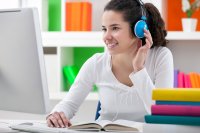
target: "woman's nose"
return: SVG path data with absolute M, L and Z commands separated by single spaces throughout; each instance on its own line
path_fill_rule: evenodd
M 108 40 L 112 39 L 112 34 L 108 31 L 107 30 L 104 34 L 104 40 Z

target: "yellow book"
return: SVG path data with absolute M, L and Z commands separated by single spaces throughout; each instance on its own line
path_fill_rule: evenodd
M 152 93 L 152 98 L 153 100 L 162 101 L 160 100 L 165 101 L 200 101 L 200 89 L 186 88 L 156 88 L 158 89 L 154 89 Z

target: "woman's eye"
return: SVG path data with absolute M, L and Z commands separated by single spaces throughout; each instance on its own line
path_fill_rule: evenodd
M 114 30 L 118 30 L 120 28 L 116 27 L 111 28 Z
M 102 32 L 103 30 L 105 33 L 106 29 L 107 28 L 102 28 Z

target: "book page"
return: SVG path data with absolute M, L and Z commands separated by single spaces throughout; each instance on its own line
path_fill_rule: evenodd
M 71 129 L 75 129 L 78 130 L 76 129 L 87 130 L 100 130 L 106 125 L 112 123 L 111 121 L 107 120 L 101 120 L 99 121 L 86 122 L 82 122 L 80 123 L 74 124 L 70 127 L 68 128 Z
M 142 132 L 143 124 L 144 123 L 137 122 L 126 120 L 117 120 L 113 122 L 109 124 L 108 124 L 105 126 L 104 127 L 105 130 L 108 131 L 137 131 Z
M 101 130 L 102 126 L 101 128 L 101 125 L 97 124 L 99 123 L 95 121 L 91 122 L 84 122 L 73 124 L 72 126 L 68 127 L 68 129 L 81 130 L 90 130 L 93 131 L 91 130 L 97 131 Z
M 112 121 L 106 120 L 100 120 L 96 122 L 100 125 L 101 125 L 102 128 L 107 125 L 112 123 Z
M 143 130 L 142 129 L 143 124 L 138 122 L 131 121 L 125 120 L 117 120 L 113 122 L 108 120 L 98 120 L 100 121 L 86 122 L 85 122 L 74 124 L 70 127 L 68 129 L 78 130 L 87 131 L 97 131 L 101 130 L 110 131 L 139 131 L 139 132 Z

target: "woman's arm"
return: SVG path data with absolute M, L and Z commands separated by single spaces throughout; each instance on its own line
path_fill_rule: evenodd
M 96 78 L 95 74 L 96 56 L 94 55 L 84 63 L 84 64 L 80 70 L 74 82 L 69 91 L 63 100 L 58 103 L 51 112 L 52 115 L 50 115 L 47 117 L 47 121 L 50 126 L 52 122 L 53 126 L 58 126 L 62 127 L 63 125 L 67 126 L 69 125 L 66 125 L 67 121 L 70 123 L 69 121 L 74 115 L 77 111 L 79 107 L 82 103 L 86 97 L 92 89 Z M 64 120 L 61 118 L 66 118 Z M 54 117 L 51 116 L 53 115 Z M 61 117 L 62 116 L 64 117 Z M 63 124 L 62 122 L 63 121 Z
M 150 71 L 152 79 L 150 78 L 149 73 L 148 73 L 146 68 L 144 68 L 141 70 L 135 73 L 130 74 L 129 76 L 132 81 L 134 85 L 134 87 L 137 91 L 141 99 L 142 99 L 148 114 L 150 114 L 150 108 L 153 103 L 152 98 L 152 90 L 159 87 L 160 88 L 171 88 L 173 87 L 173 83 L 174 77 L 173 78 L 174 70 L 173 61 L 173 57 L 169 49 L 165 48 L 162 48 L 156 53 L 150 56 L 155 56 L 151 58 L 151 62 L 149 62 L 149 67 L 151 67 L 147 70 Z

